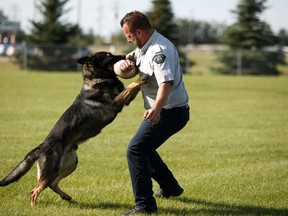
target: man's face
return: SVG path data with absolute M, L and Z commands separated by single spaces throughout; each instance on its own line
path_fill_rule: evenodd
M 139 36 L 140 36 L 139 30 L 138 30 L 134 33 L 131 32 L 128 27 L 126 23 L 125 22 L 122 28 L 122 30 L 126 38 L 128 43 L 135 43 L 133 44 L 139 48 L 142 48 L 143 45 Z

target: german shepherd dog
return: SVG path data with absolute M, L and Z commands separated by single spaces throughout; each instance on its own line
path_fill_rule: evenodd
M 30 204 L 32 207 L 36 205 L 37 198 L 42 191 L 48 186 L 64 200 L 71 200 L 72 198 L 58 187 L 60 180 L 71 174 L 76 168 L 78 160 L 76 152 L 79 144 L 100 133 L 101 129 L 113 121 L 119 112 L 135 98 L 140 89 L 141 85 L 145 84 L 147 80 L 148 76 L 141 76 L 135 81 L 125 88 L 123 84 L 117 77 L 113 69 L 114 63 L 125 58 L 125 56 L 115 55 L 105 52 L 98 52 L 85 57 L 80 58 L 77 62 L 83 65 L 83 87 L 73 103 L 64 113 L 57 122 L 43 142 L 37 147 L 28 153 L 26 157 L 0 182 L 0 186 L 5 186 L 20 179 L 25 174 L 28 172 L 36 160 L 38 160 L 37 167 L 37 171 L 38 181 L 36 187 L 30 192 Z

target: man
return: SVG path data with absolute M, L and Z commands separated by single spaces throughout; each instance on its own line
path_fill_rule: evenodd
M 129 144 L 127 150 L 127 159 L 136 205 L 135 209 L 123 215 L 148 214 L 157 213 L 157 205 L 153 194 L 151 177 L 159 184 L 160 188 L 154 195 L 160 197 L 180 196 L 183 192 L 176 179 L 156 151 L 168 138 L 183 128 L 189 120 L 189 115 L 188 96 L 182 80 L 182 73 L 176 48 L 170 41 L 153 29 L 147 17 L 142 12 L 134 11 L 125 15 L 121 21 L 121 28 L 129 43 L 133 43 L 138 47 L 129 55 L 133 55 L 136 60 L 136 64 L 139 68 L 141 73 L 150 75 L 147 84 L 143 85 L 141 89 L 145 110 L 144 115 L 144 119 L 135 135 Z M 122 71 L 126 71 L 131 69 L 136 65 L 131 61 L 127 60 L 119 66 Z

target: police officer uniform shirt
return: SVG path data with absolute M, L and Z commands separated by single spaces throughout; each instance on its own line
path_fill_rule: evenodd
M 182 80 L 182 71 L 180 66 L 178 53 L 174 45 L 166 38 L 154 30 L 153 34 L 141 49 L 137 48 L 133 53 L 136 60 L 136 64 L 140 70 L 140 74 L 148 74 L 150 77 L 145 85 L 141 87 L 142 92 L 142 96 L 144 100 L 144 105 L 145 109 L 149 109 L 153 107 L 156 99 L 158 87 L 162 82 L 170 81 L 171 83 L 170 93 L 164 106 L 162 107 L 165 109 L 170 109 L 184 106 L 188 104 L 188 96 Z

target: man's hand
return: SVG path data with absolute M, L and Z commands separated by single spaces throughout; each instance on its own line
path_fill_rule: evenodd
M 127 59 L 123 61 L 120 66 L 120 70 L 123 72 L 129 71 L 133 69 L 135 67 L 135 63 L 132 61 L 128 59 Z
M 151 108 L 151 109 L 146 110 L 144 114 L 144 118 L 148 120 L 152 125 L 154 125 L 158 123 L 160 119 L 160 115 L 161 109 L 159 110 Z

